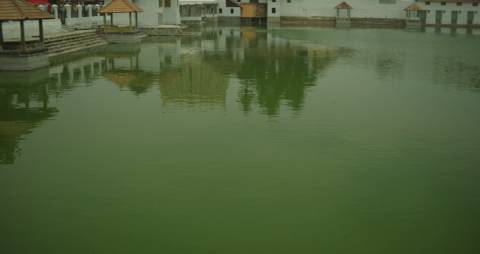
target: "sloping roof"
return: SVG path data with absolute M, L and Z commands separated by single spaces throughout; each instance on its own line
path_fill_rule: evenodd
M 418 2 L 428 2 L 437 3 L 441 2 L 452 3 L 459 3 L 457 2 L 464 3 L 471 3 L 478 2 L 476 3 L 480 2 L 479 0 L 418 0 Z
M 99 11 L 103 14 L 108 13 L 121 13 L 138 12 L 142 12 L 143 10 L 128 0 L 113 0 Z
M 422 7 L 419 5 L 421 4 L 419 4 L 415 2 L 416 3 L 413 3 L 408 6 L 403 10 L 408 11 L 418 11 L 422 10 Z
M 335 9 L 353 9 L 348 3 L 344 1 L 344 2 L 339 3 L 336 7 L 335 5 Z
M 21 20 L 52 19 L 53 17 L 48 13 L 41 10 L 35 6 L 32 5 L 23 0 L 0 0 L 0 20 L 4 21 L 15 20 Z

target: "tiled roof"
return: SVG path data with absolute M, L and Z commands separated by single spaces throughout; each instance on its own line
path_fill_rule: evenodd
M 335 9 L 352 9 L 352 8 L 348 3 L 344 1 L 345 2 L 342 2 L 336 6 L 335 5 Z
M 419 5 L 421 4 L 419 4 L 415 2 L 416 3 L 413 3 L 408 6 L 403 10 L 408 11 L 418 11 L 422 10 L 422 7 Z
M 54 18 L 48 13 L 41 10 L 35 6 L 30 4 L 23 0 L 0 0 L 0 21 L 19 20 L 26 20 L 49 19 Z
M 106 6 L 102 8 L 101 7 L 100 13 L 104 14 L 107 13 L 121 13 L 138 12 L 142 12 L 143 10 L 128 0 L 113 0 Z

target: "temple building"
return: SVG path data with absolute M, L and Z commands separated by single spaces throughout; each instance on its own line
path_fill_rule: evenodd
M 134 3 L 144 10 L 144 12 L 139 20 L 139 26 L 142 27 L 148 26 L 167 25 L 179 25 L 181 22 L 180 17 L 179 4 L 179 0 L 134 0 L 133 3 Z
M 352 0 L 346 1 L 334 0 L 218 0 L 217 14 L 220 21 L 239 22 L 244 19 L 266 19 L 268 23 L 297 24 L 328 26 L 335 27 L 340 14 L 348 14 L 351 27 L 394 27 L 401 28 L 406 26 L 407 20 L 413 18 L 411 14 L 407 17 L 406 8 L 417 2 L 415 15 L 421 25 L 432 26 L 459 26 L 476 27 L 480 26 L 479 5 L 480 0 Z M 349 11 L 343 13 L 340 7 L 349 6 Z M 341 17 L 343 23 L 345 17 Z

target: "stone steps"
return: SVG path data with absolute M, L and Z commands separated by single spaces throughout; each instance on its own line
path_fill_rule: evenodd
M 86 36 L 79 38 L 66 40 L 64 41 L 60 41 L 52 43 L 45 43 L 44 45 L 50 50 L 51 50 L 74 44 L 79 44 L 84 42 L 87 41 L 95 39 L 102 39 L 95 35 L 92 36 Z
M 69 49 L 67 49 L 59 53 L 49 53 L 49 58 L 52 58 L 68 54 L 73 53 L 75 53 L 84 50 L 88 50 L 90 49 L 99 47 L 104 46 L 108 44 L 107 42 L 102 42 L 100 43 L 99 43 L 87 45 L 80 47 L 76 47 Z
M 85 30 L 83 31 L 78 31 L 70 32 L 59 34 L 45 38 L 45 45 L 48 49 L 49 57 L 54 57 L 83 50 L 106 45 L 108 44 L 105 40 L 96 33 L 96 30 Z
M 78 37 L 84 35 L 95 33 L 96 30 L 86 30 L 84 31 L 66 31 L 61 33 L 53 34 L 49 35 L 45 37 L 45 42 L 47 42 L 64 39 L 67 38 L 71 38 Z
M 100 46 L 107 45 L 107 42 L 106 42 L 102 40 L 93 39 L 93 40 L 84 41 L 81 45 L 75 44 L 73 44 L 63 47 L 56 48 L 48 51 L 49 52 L 49 56 L 55 56 L 63 54 L 65 52 L 71 52 L 71 50 L 76 49 L 81 50 L 81 49 L 86 47 L 90 48 L 91 46 L 96 45 Z

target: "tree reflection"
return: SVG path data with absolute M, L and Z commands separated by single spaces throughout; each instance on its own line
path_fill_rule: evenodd
M 256 103 L 269 115 L 276 115 L 284 102 L 291 110 L 298 111 L 302 109 L 305 98 L 306 89 L 314 85 L 322 71 L 341 55 L 347 55 L 351 52 L 346 49 L 337 49 L 325 48 L 318 45 L 302 45 L 303 42 L 292 42 L 272 39 L 267 32 L 241 31 L 240 38 L 235 39 L 232 35 L 225 39 L 227 46 L 224 55 L 208 53 L 204 57 L 206 62 L 215 66 L 225 72 L 235 73 L 241 84 L 239 91 L 239 101 L 244 112 L 252 111 L 252 104 Z M 243 50 L 241 59 L 237 56 L 239 47 Z M 241 45 L 235 44 L 241 41 Z
M 193 55 L 182 57 L 179 66 L 162 71 L 159 75 L 160 79 L 160 87 L 162 102 L 166 104 L 171 103 L 197 103 L 218 104 L 223 105 L 225 102 L 226 92 L 228 85 L 228 76 L 219 72 L 211 66 L 203 63 L 202 59 L 197 55 Z

